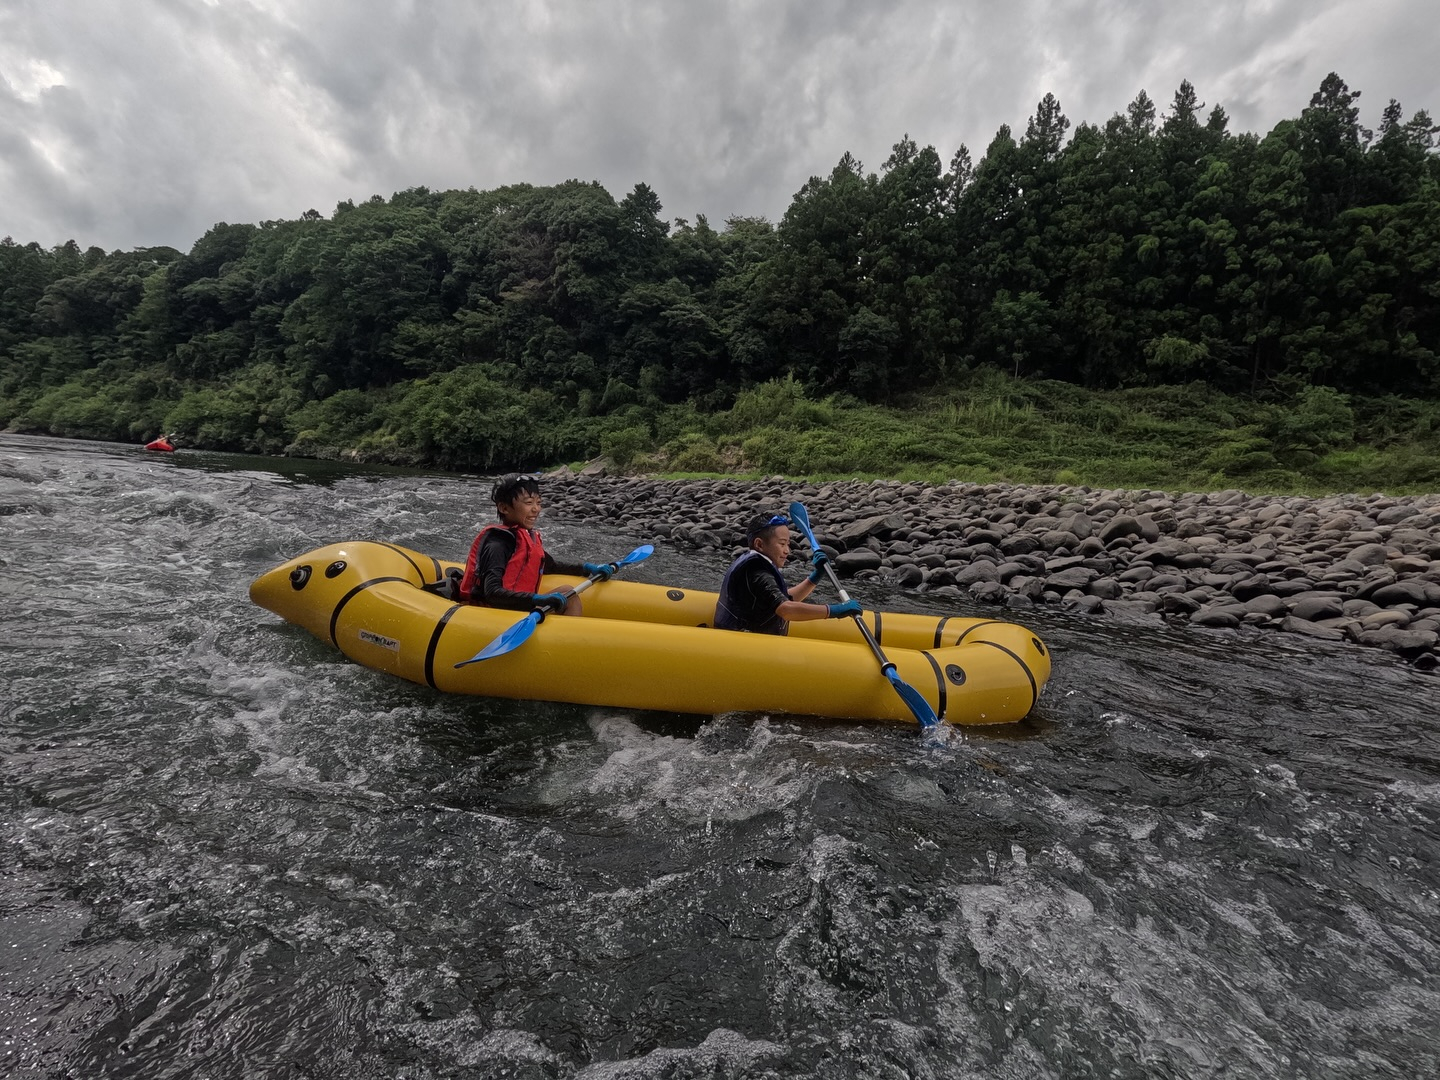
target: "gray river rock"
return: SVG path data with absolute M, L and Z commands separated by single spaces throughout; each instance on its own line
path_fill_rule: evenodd
M 868 482 L 797 483 L 778 477 L 761 480 L 659 480 L 563 470 L 548 475 L 547 504 L 570 515 L 593 515 L 707 552 L 738 546 L 749 514 L 784 509 L 793 499 L 805 502 L 820 541 L 842 576 L 878 578 L 901 588 L 1016 609 L 1042 604 L 1155 625 L 1172 619 L 1210 628 L 1256 627 L 1389 650 L 1425 671 L 1440 667 L 1440 496 L 1337 495 L 1320 498 L 1250 496 L 1234 490 L 1203 494 L 999 484 Z

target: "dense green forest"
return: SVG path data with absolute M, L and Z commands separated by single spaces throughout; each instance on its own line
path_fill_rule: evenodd
M 585 460 L 603 452 L 619 465 L 672 470 L 971 475 L 1167 484 L 1440 486 L 1440 126 L 1390 100 L 1375 132 L 1361 126 L 1357 92 L 1332 73 L 1300 113 L 1263 136 L 1230 132 L 1223 108 L 1206 108 L 1186 81 L 1163 113 L 1144 92 L 1105 124 L 1071 126 L 1053 95 L 1041 99 L 1019 138 L 1003 125 L 977 162 L 963 145 L 948 161 L 905 136 L 876 173 L 849 156 L 801 187 L 782 219 L 664 220 L 658 195 L 643 183 L 619 201 L 594 182 L 437 192 L 417 188 L 287 220 L 215 225 L 185 254 L 168 247 L 118 251 L 0 242 L 0 425 L 12 430 L 137 441 L 173 430 L 185 445 L 301 456 L 356 452 L 369 459 L 487 470 Z

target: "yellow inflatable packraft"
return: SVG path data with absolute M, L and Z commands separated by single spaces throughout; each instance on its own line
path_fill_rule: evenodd
M 480 662 L 457 668 L 527 615 L 521 612 L 454 603 L 424 588 L 443 579 L 451 564 L 394 544 L 360 541 L 330 545 L 298 556 L 256 579 L 249 588 L 252 601 L 337 647 L 360 664 L 447 692 L 701 714 L 741 711 L 777 712 L 853 719 L 914 721 L 914 715 L 889 682 L 852 619 L 793 623 L 786 637 L 710 629 L 717 594 L 613 579 L 590 586 L 583 596 L 584 617 L 548 616 L 518 649 Z M 1020 720 L 1032 709 L 1050 674 L 1049 650 L 1033 633 L 1018 625 L 992 620 L 867 611 L 862 616 L 899 676 L 925 698 L 940 719 L 958 724 L 1001 724 Z M 547 576 L 542 592 L 585 579 Z

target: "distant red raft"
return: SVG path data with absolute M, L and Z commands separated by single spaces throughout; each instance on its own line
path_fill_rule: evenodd
M 175 449 L 174 445 L 169 441 L 168 437 L 163 436 L 145 444 L 144 449 L 154 451 L 173 452 Z

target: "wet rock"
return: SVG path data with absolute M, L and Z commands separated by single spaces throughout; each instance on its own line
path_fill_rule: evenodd
M 1376 630 L 1389 626 L 1404 628 L 1412 622 L 1412 616 L 1406 611 L 1395 609 L 1381 609 L 1370 613 L 1360 618 L 1360 625 L 1363 630 Z
M 1440 585 L 1421 579 L 1395 580 L 1363 595 L 1363 597 L 1382 607 L 1392 607 L 1399 604 L 1412 604 L 1423 606 L 1429 603 L 1440 603 Z
M 1362 631 L 1357 638 L 1360 644 L 1382 647 L 1403 655 L 1413 655 L 1433 649 L 1440 640 L 1440 636 L 1433 631 L 1420 631 L 1391 626 Z
M 1103 606 L 1104 612 L 1128 622 L 1156 625 L 1162 625 L 1163 619 L 1156 604 L 1148 601 L 1129 599 L 1119 599 L 1117 600 L 1105 600 Z
M 1142 530 L 1139 520 L 1133 515 L 1119 514 L 1112 518 L 1100 530 L 1098 537 L 1102 542 L 1107 543 L 1117 538 L 1142 536 Z
M 1246 601 L 1259 597 L 1275 597 L 1270 580 L 1263 575 L 1247 575 L 1231 582 L 1229 586 L 1229 592 L 1239 600 Z
M 893 578 L 897 584 L 903 587 L 912 588 L 921 584 L 926 580 L 926 573 L 922 568 L 914 564 L 907 564 L 897 568 Z
M 906 526 L 905 518 L 896 512 L 882 515 L 873 515 L 856 520 L 833 533 L 833 539 L 837 544 L 848 550 L 862 544 L 871 537 L 887 535 Z
M 953 571 L 954 584 L 965 589 L 976 583 L 985 582 L 1000 583 L 999 565 L 984 561 L 976 561 Z
M 1329 496 L 1321 499 L 1253 497 L 1237 491 L 1181 494 L 1069 487 L 840 481 L 801 485 L 776 476 L 758 480 L 660 481 L 609 475 L 598 460 L 581 475 L 561 470 L 546 476 L 546 501 L 552 518 L 605 519 L 678 546 L 737 552 L 746 515 L 802 498 L 842 574 L 884 580 L 940 597 L 971 598 L 1012 606 L 1044 602 L 1102 614 L 1144 610 L 1153 617 L 1215 625 L 1257 625 L 1339 641 L 1343 636 L 1414 659 L 1416 666 L 1440 666 L 1440 647 L 1425 644 L 1440 631 L 1440 497 Z
M 1263 594 L 1251 598 L 1245 601 L 1244 606 L 1247 612 L 1261 615 L 1270 618 L 1282 618 L 1288 614 L 1288 606 L 1284 600 L 1272 594 Z
M 1349 553 L 1349 559 L 1366 566 L 1376 566 L 1383 565 L 1388 557 L 1388 550 L 1384 545 L 1377 543 L 1361 544 Z
M 1165 593 L 1161 599 L 1162 610 L 1168 614 L 1188 616 L 1200 610 L 1202 606 L 1202 601 L 1181 593 Z
M 1050 575 L 1048 579 L 1048 586 L 1057 590 L 1083 589 L 1098 576 L 1098 572 L 1090 568 L 1082 566 L 1074 566 Z
M 984 603 L 1002 604 L 1009 598 L 1010 592 L 1005 586 L 995 581 L 978 581 L 971 584 L 968 589 L 969 593 L 978 601 Z
M 1399 505 L 1390 507 L 1380 511 L 1375 518 L 1377 525 L 1391 525 L 1421 513 L 1416 507 L 1408 505 Z
M 1243 605 L 1228 603 L 1221 603 L 1199 609 L 1190 618 L 1191 623 L 1195 625 L 1216 628 L 1231 628 L 1238 627 L 1247 612 Z
M 854 551 L 845 551 L 836 556 L 833 561 L 837 573 L 843 576 L 852 576 L 862 571 L 869 570 L 878 570 L 882 563 L 882 558 L 879 553 L 866 548 L 862 548 Z
M 1099 578 L 1092 581 L 1085 587 L 1085 591 L 1090 595 L 1098 596 L 1107 601 L 1120 599 L 1124 594 L 1123 588 L 1119 582 L 1109 578 Z
M 1334 641 L 1344 640 L 1345 636 L 1343 631 L 1335 627 L 1324 626 L 1307 620 L 1292 617 L 1288 617 L 1282 620 L 1281 626 L 1283 630 L 1323 640 Z
M 1311 622 L 1340 617 L 1344 614 L 1340 598 L 1336 596 L 1318 595 L 1312 594 L 1300 597 L 1292 603 L 1290 614 L 1297 619 L 1303 619 Z

